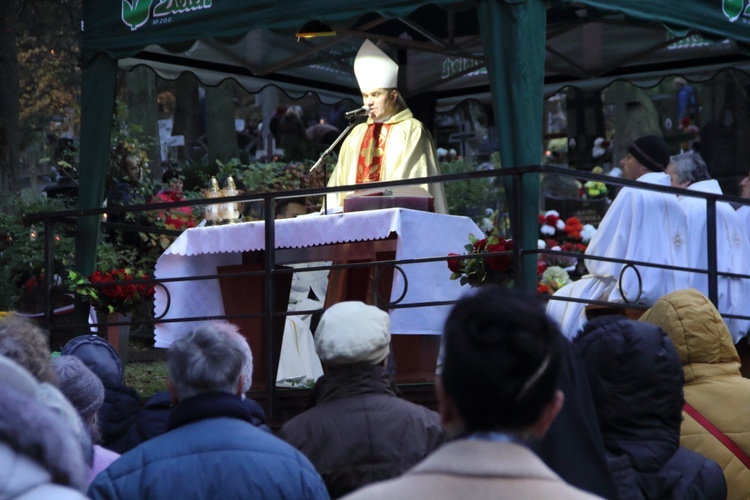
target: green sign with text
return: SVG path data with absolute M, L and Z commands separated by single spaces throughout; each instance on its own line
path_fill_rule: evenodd
M 122 0 L 122 21 L 133 31 L 146 24 L 151 17 L 153 24 L 158 24 L 170 22 L 173 15 L 179 14 L 190 11 L 211 8 L 213 0 L 160 0 L 153 6 L 155 0 Z

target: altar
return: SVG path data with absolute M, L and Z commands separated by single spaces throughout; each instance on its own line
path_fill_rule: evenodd
M 448 256 L 450 252 L 463 254 L 471 233 L 479 239 L 484 234 L 470 218 L 398 208 L 388 209 L 327 215 L 312 214 L 291 219 L 275 219 L 275 262 L 279 265 L 304 262 L 338 260 L 348 245 L 370 242 L 395 250 L 395 261 Z M 155 315 L 164 320 L 182 319 L 186 321 L 157 323 L 155 327 L 155 346 L 166 348 L 180 336 L 202 322 L 191 318 L 216 317 L 226 314 L 218 278 L 205 279 L 200 276 L 216 275 L 219 269 L 242 264 L 247 254 L 265 250 L 265 221 L 256 221 L 229 225 L 193 228 L 184 231 L 159 258 L 155 268 L 155 279 L 179 278 L 183 280 L 165 282 L 168 295 L 159 285 L 155 295 Z M 394 272 L 390 300 L 404 305 L 457 300 L 465 290 L 457 281 L 449 280 L 450 273 L 444 261 L 398 264 L 403 272 Z M 392 335 L 440 335 L 444 321 L 450 309 L 449 305 L 397 308 L 390 311 Z M 195 280 L 184 279 L 195 275 Z

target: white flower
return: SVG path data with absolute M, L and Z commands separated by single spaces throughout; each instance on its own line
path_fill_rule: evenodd
M 555 291 L 570 283 L 570 278 L 567 272 L 562 268 L 558 266 L 551 266 L 545 270 L 541 278 L 541 282 L 548 285 Z
M 493 221 L 489 218 L 483 217 L 481 221 L 480 228 L 480 229 L 486 233 L 490 233 L 493 229 L 494 225 Z
M 551 216 L 549 215 L 553 215 L 559 217 L 559 212 L 558 212 L 554 210 L 550 210 L 545 213 L 545 218 Z
M 489 217 L 493 217 L 494 215 L 494 210 L 491 208 L 487 208 L 485 211 L 485 216 Z
M 541 226 L 540 231 L 542 234 L 549 235 L 553 235 L 556 233 L 556 229 L 553 227 L 545 224 Z
M 552 251 L 561 251 L 561 247 L 558 245 L 556 245 L 551 248 Z
M 544 240 L 540 239 L 538 241 L 538 249 L 541 250 L 546 248 L 546 243 Z
M 564 229 L 566 225 L 564 221 L 561 219 L 559 219 L 556 223 L 556 227 L 558 230 L 562 230 Z
M 593 225 L 589 224 L 585 224 L 582 229 L 581 234 L 582 242 L 587 243 L 589 242 L 596 232 L 597 230 Z

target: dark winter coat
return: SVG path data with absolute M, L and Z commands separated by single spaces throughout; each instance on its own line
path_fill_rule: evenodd
M 159 499 L 258 498 L 328 499 L 324 484 L 310 462 L 299 452 L 279 439 L 250 424 L 251 416 L 238 397 L 224 393 L 208 393 L 186 399 L 173 410 L 169 419 L 167 432 L 146 442 L 123 455 L 95 478 L 89 489 L 89 496 L 94 499 L 116 499 L 149 498 Z
M 385 368 L 379 365 L 351 365 L 330 371 L 319 379 L 315 387 L 314 406 L 286 423 L 281 429 L 279 435 L 304 453 L 320 472 L 332 497 L 340 497 L 364 485 L 398 476 L 423 459 L 443 443 L 445 436 L 438 414 L 423 407 L 399 398 Z
M 168 420 L 173 409 L 170 394 L 165 391 L 160 391 L 150 398 L 137 415 L 127 434 L 126 445 L 126 451 L 150 439 L 162 434 L 166 431 Z M 265 412 L 257 402 L 251 399 L 243 399 L 242 404 L 246 406 L 250 417 L 250 423 L 270 433 L 270 429 L 266 423 Z
M 568 339 L 559 334 L 558 343 L 562 359 L 559 386 L 565 396 L 563 408 L 557 416 L 543 439 L 529 443 L 531 449 L 555 472 L 567 483 L 604 498 L 613 498 L 615 494 L 615 486 L 609 470 L 603 442 L 599 427 L 586 372 L 578 351 Z
M 621 498 L 671 499 L 725 499 L 726 485 L 721 468 L 713 461 L 679 446 L 683 401 L 683 372 L 680 360 L 669 338 L 664 331 L 653 325 L 623 318 L 606 317 L 592 321 L 574 341 L 580 352 L 587 372 L 601 430 L 613 475 Z
M 141 409 L 141 400 L 136 390 L 122 383 L 110 382 L 104 382 L 105 396 L 104 402 L 97 415 L 101 436 L 101 445 L 106 448 L 119 453 L 127 451 L 126 441 L 127 433 Z
M 106 448 L 119 453 L 125 452 L 128 448 L 125 441 L 127 433 L 142 406 L 140 397 L 136 390 L 123 383 L 123 368 L 121 360 L 118 354 L 106 340 L 96 335 L 81 335 L 73 339 L 63 347 L 61 354 L 76 356 L 92 371 L 101 379 L 105 390 L 105 398 L 102 406 L 97 413 L 97 421 L 101 436 L 101 445 Z

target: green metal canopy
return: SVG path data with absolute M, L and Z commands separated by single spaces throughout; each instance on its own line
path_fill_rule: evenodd
M 167 49 L 188 54 L 196 42 L 215 47 L 222 54 L 221 46 L 239 42 L 254 30 L 262 29 L 262 34 L 277 32 L 290 33 L 307 21 L 319 18 L 335 25 L 349 45 L 343 48 L 344 56 L 351 58 L 366 36 L 395 42 L 400 36 L 382 28 L 386 19 L 407 19 L 404 24 L 423 39 L 410 42 L 413 49 L 442 43 L 443 51 L 469 56 L 476 60 L 479 56 L 466 51 L 464 46 L 476 45 L 478 39 L 476 6 L 470 1 L 434 1 L 428 2 L 393 0 L 374 3 L 357 0 L 339 1 L 296 0 L 292 2 L 265 0 L 243 0 L 214 2 L 210 0 L 163 1 L 141 0 L 84 1 L 82 125 L 81 130 L 81 183 L 79 208 L 99 207 L 104 197 L 104 184 L 110 133 L 109 120 L 112 110 L 117 59 L 137 55 L 151 45 L 159 45 Z M 544 3 L 538 0 L 519 2 L 485 1 L 479 3 L 488 5 L 487 16 L 507 16 L 493 22 L 494 17 L 484 20 L 484 28 L 502 25 L 509 41 L 522 38 L 530 43 L 507 54 L 500 50 L 492 50 L 492 58 L 501 58 L 507 67 L 513 67 L 513 60 L 524 61 L 523 77 L 529 84 L 522 86 L 523 91 L 501 99 L 512 106 L 503 110 L 510 123 L 523 123 L 532 138 L 520 151 L 504 160 L 506 165 L 533 164 L 538 160 L 535 152 L 541 149 L 541 139 L 535 131 L 541 129 L 542 93 L 543 62 L 544 32 Z M 76 253 L 76 266 L 83 272 L 92 271 L 98 222 L 92 218 L 79 224 Z M 441 18 L 446 29 L 442 33 L 432 34 L 416 26 L 420 19 L 434 21 Z M 258 55 L 261 59 L 283 47 L 266 42 Z M 306 45 L 300 45 L 298 59 L 308 67 L 322 63 L 314 58 L 304 62 Z M 248 58 L 243 62 L 233 57 L 235 67 L 243 67 L 252 73 L 253 61 Z M 468 20 L 456 27 L 456 18 L 463 15 Z M 181 63 L 187 66 L 191 61 L 183 56 Z M 509 154 L 514 148 L 509 146 L 502 149 Z M 517 74 L 513 72 L 506 78 L 516 78 Z M 356 86 L 350 86 L 356 96 Z M 328 66 L 336 69 L 336 62 Z M 490 85 L 502 89 L 503 85 Z
M 350 61 L 365 38 L 382 40 L 394 50 L 403 70 L 400 87 L 408 99 L 430 93 L 440 98 L 485 92 L 491 94 L 500 142 L 501 161 L 505 167 L 532 165 L 540 162 L 543 96 L 568 85 L 602 87 L 621 77 L 653 81 L 672 73 L 706 72 L 749 64 L 743 50 L 750 45 L 750 8 L 748 0 L 619 1 L 567 0 L 428 0 L 84 0 L 80 188 L 79 208 L 96 208 L 103 202 L 117 69 L 146 65 L 168 78 L 190 70 L 208 85 L 232 77 L 252 92 L 272 84 L 295 96 L 311 89 L 330 101 L 359 95 Z M 79 222 L 75 264 L 82 273 L 93 270 L 98 221 L 94 218 Z M 337 37 L 295 41 L 294 32 L 309 20 L 323 20 L 336 28 Z M 523 185 L 523 227 L 536 228 L 538 180 L 531 179 Z M 536 231 L 531 229 L 521 246 L 536 248 Z

